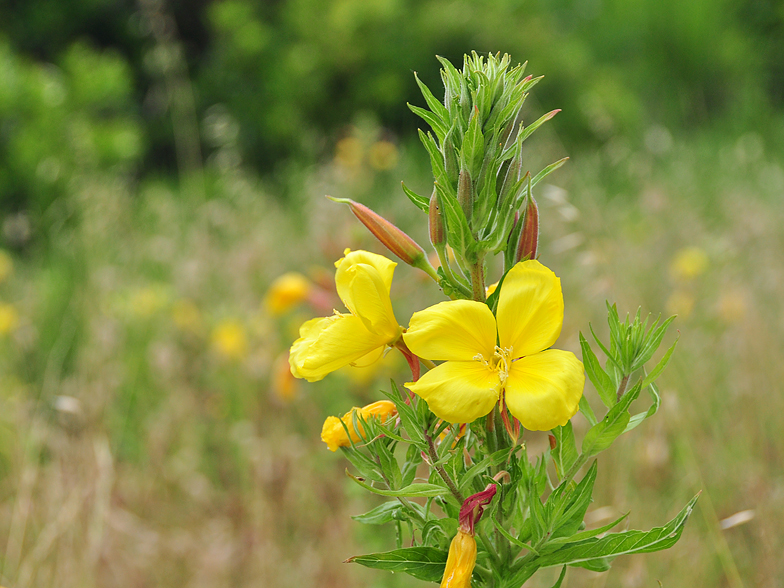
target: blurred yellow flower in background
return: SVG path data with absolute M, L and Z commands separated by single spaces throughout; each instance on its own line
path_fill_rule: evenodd
M 687 292 L 679 290 L 675 290 L 670 296 L 666 302 L 665 306 L 668 313 L 677 315 L 682 319 L 688 318 L 691 314 L 695 305 L 695 300 L 693 295 Z
M 182 330 L 194 332 L 200 328 L 202 320 L 201 313 L 194 301 L 184 298 L 174 302 L 171 309 L 171 314 L 172 320 L 176 326 Z
M 218 324 L 212 331 L 211 339 L 213 347 L 219 354 L 228 359 L 240 360 L 246 356 L 248 348 L 248 342 L 246 332 L 244 327 L 239 321 L 232 319 L 225 319 Z
M 694 246 L 680 249 L 675 255 L 670 265 L 670 273 L 673 279 L 677 281 L 687 281 L 695 278 L 702 274 L 708 269 L 709 263 L 709 259 L 705 250 L 699 247 Z
M 385 171 L 393 169 L 397 166 L 398 160 L 398 149 L 391 141 L 381 140 L 372 144 L 369 150 L 368 159 L 370 166 L 377 171 Z
M 366 421 L 370 418 L 376 418 L 384 422 L 388 417 L 398 414 L 395 405 L 392 401 L 381 400 L 361 408 L 354 407 L 340 419 L 333 416 L 328 417 L 325 421 L 322 429 L 321 438 L 327 445 L 329 450 L 334 452 L 340 447 L 350 446 L 351 442 L 357 443 L 364 434 L 364 429 L 358 419 L 357 426 L 358 431 L 354 427 L 354 413 Z M 350 441 L 346 430 L 350 433 Z
M 334 158 L 336 163 L 342 167 L 351 168 L 356 168 L 361 165 L 363 157 L 363 147 L 361 142 L 357 137 L 350 136 L 342 139 L 336 144 L 335 154 Z
M 151 285 L 132 292 L 129 302 L 130 310 L 135 316 L 145 318 L 149 317 L 160 311 L 169 301 L 169 296 L 164 285 Z
M 14 265 L 12 257 L 4 250 L 0 250 L 0 282 L 2 282 L 10 276 L 13 272 Z
M 311 382 L 320 380 L 333 371 L 350 364 L 361 366 L 369 365 L 379 360 L 387 347 L 393 345 L 399 338 L 403 330 L 399 325 L 393 313 L 390 297 L 391 284 L 396 263 L 382 256 L 361 250 L 352 252 L 347 249 L 344 257 L 336 263 L 337 270 L 335 277 L 337 292 L 350 314 L 336 313 L 332 316 L 312 319 L 300 327 L 300 338 L 293 343 L 290 353 L 291 372 L 295 377 L 306 379 Z
M 12 304 L 0 303 L 0 336 L 9 334 L 15 330 L 19 322 L 19 316 L 17 310 Z
M 298 384 L 297 381 L 291 373 L 289 364 L 288 351 L 277 357 L 272 367 L 270 386 L 272 391 L 277 398 L 287 403 L 293 400 L 296 396 Z
M 265 297 L 264 303 L 267 310 L 271 315 L 276 316 L 283 314 L 308 298 L 313 288 L 312 282 L 305 276 L 297 272 L 289 272 L 280 276 L 273 281 L 268 290 Z

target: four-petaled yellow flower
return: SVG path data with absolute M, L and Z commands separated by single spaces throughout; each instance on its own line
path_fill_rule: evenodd
M 344 257 L 335 264 L 337 268 L 335 279 L 338 294 L 351 314 L 336 313 L 331 317 L 311 319 L 300 327 L 300 338 L 292 345 L 289 359 L 292 375 L 313 382 L 320 380 L 333 371 L 350 364 L 360 366 L 369 365 L 381 358 L 385 349 L 399 339 L 403 330 L 395 318 L 389 296 L 394 269 L 397 264 L 382 256 L 364 251 L 351 252 L 347 249 Z
M 370 418 L 377 418 L 382 421 L 397 413 L 395 404 L 390 401 L 382 400 L 366 406 L 362 408 L 354 407 L 340 419 L 334 416 L 327 417 L 323 425 L 321 438 L 327 445 L 329 450 L 334 452 L 340 447 L 348 447 L 351 443 L 346 432 L 347 429 L 354 444 L 364 435 L 364 430 L 359 419 L 357 423 L 357 431 L 354 426 L 354 416 L 355 412 L 366 421 Z M 345 429 L 341 423 L 345 424 Z
M 563 298 L 559 279 L 551 270 L 534 260 L 520 262 L 509 271 L 502 285 L 495 318 L 486 304 L 466 300 L 446 301 L 414 314 L 403 340 L 413 353 L 423 358 L 446 361 L 428 372 L 419 381 L 404 385 L 425 400 L 435 415 L 451 423 L 471 422 L 489 413 L 503 393 L 510 412 L 529 430 L 548 430 L 565 423 L 576 413 L 583 389 L 585 377 L 582 364 L 572 353 L 550 348 L 560 335 L 563 319 Z

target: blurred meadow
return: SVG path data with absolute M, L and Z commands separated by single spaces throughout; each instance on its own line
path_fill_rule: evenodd
M 570 159 L 537 193 L 542 221 L 541 259 L 563 279 L 566 317 L 558 347 L 578 352 L 578 331 L 606 334 L 605 299 L 627 312 L 675 314 L 680 342 L 662 381 L 662 412 L 600 458 L 596 497 L 587 517 L 596 526 L 630 510 L 630 525 L 645 529 L 670 518 L 699 489 L 703 494 L 679 544 L 667 552 L 618 558 L 606 575 L 571 568 L 564 587 L 776 587 L 784 576 L 784 362 L 784 4 L 770 0 L 559 0 L 548 4 L 519 0 L 199 0 L 30 0 L 0 5 L 0 584 L 8 588 L 118 586 L 236 586 L 403 587 L 425 583 L 341 563 L 357 553 L 394 547 L 394 527 L 364 527 L 349 519 L 377 504 L 344 476 L 347 462 L 318 439 L 323 418 L 378 399 L 392 377 L 405 382 L 405 363 L 392 354 L 374 368 L 346 368 L 314 385 L 293 380 L 285 355 L 302 321 L 337 309 L 332 265 L 347 247 L 386 253 L 344 207 L 325 200 L 325 194 L 356 199 L 393 220 L 422 244 L 427 242 L 425 218 L 404 196 L 399 181 L 426 195 L 433 180 L 407 102 L 424 106 L 413 71 L 441 98 L 437 53 L 460 65 L 464 52 L 508 52 L 534 75 L 545 74 L 523 110 L 527 122 L 556 107 L 564 110 L 527 142 L 529 170 L 569 155 Z M 425 275 L 400 263 L 392 299 L 399 320 L 441 297 L 411 299 Z M 543 451 L 547 436 L 527 433 L 529 452 Z M 554 570 L 526 586 L 552 586 Z

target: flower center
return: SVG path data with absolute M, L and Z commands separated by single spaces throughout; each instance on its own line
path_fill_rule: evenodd
M 482 363 L 490 370 L 498 372 L 502 387 L 504 385 L 508 376 L 510 366 L 512 362 L 513 347 L 503 348 L 495 345 L 494 353 L 489 359 L 485 359 L 481 353 L 474 356 L 473 359 Z

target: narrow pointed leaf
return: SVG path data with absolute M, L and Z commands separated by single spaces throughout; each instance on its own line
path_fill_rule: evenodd
M 427 483 L 415 483 L 398 490 L 388 490 L 373 487 L 356 477 L 346 470 L 346 475 L 358 484 L 369 491 L 383 496 L 402 497 L 432 497 L 444 495 L 450 493 L 446 487 Z
M 583 362 L 587 374 L 590 380 L 596 389 L 603 403 L 609 408 L 615 405 L 616 401 L 616 392 L 611 379 L 602 368 L 596 356 L 584 336 L 580 332 L 579 339 L 582 352 Z
M 446 551 L 430 547 L 419 546 L 399 549 L 391 551 L 357 556 L 347 559 L 344 563 L 356 563 L 370 568 L 386 570 L 394 572 L 403 572 L 421 580 L 432 582 L 440 582 L 443 575 L 448 555 Z
M 407 197 L 419 208 L 425 212 L 429 212 L 429 199 L 426 198 L 417 194 L 411 190 L 401 181 L 402 188 Z

